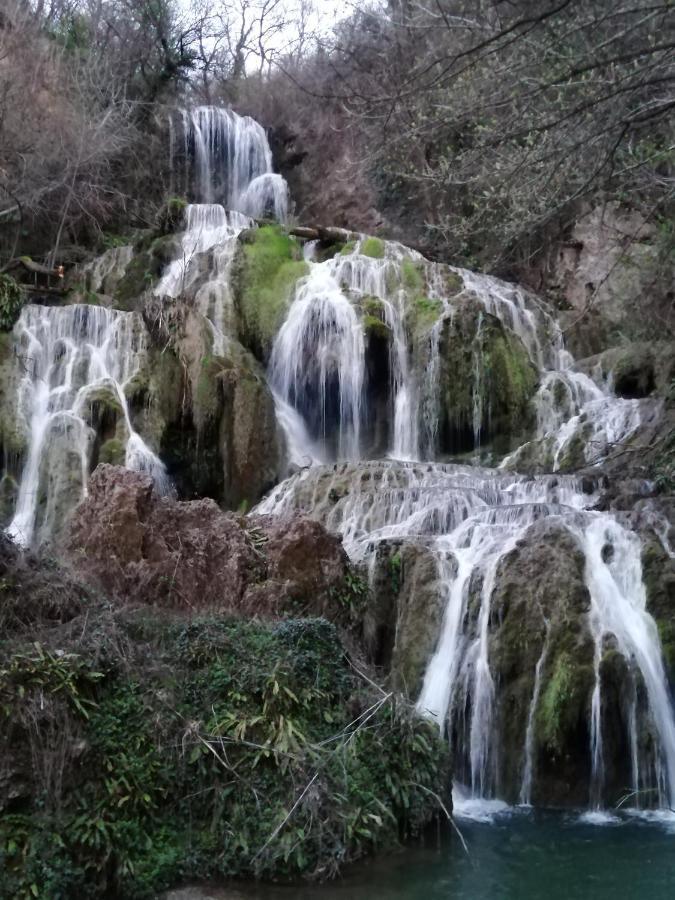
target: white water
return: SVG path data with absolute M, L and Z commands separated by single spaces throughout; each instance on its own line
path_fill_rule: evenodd
M 272 387 L 283 401 L 305 418 L 311 413 L 314 419 L 312 433 L 326 445 L 332 420 L 338 423 L 338 440 L 334 452 L 339 459 L 358 459 L 360 454 L 361 408 L 365 369 L 365 349 L 361 324 L 352 304 L 347 300 L 329 271 L 324 265 L 312 264 L 308 275 L 298 287 L 287 318 L 279 332 L 274 344 L 269 367 L 269 376 Z
M 604 773 L 602 748 L 600 660 L 604 649 L 604 638 L 612 636 L 621 655 L 641 674 L 649 702 L 649 712 L 660 739 L 653 773 L 641 772 L 639 759 L 633 749 L 633 790 L 638 791 L 646 785 L 655 785 L 658 792 L 658 806 L 675 806 L 675 721 L 672 704 L 667 685 L 656 623 L 646 610 L 646 592 L 642 578 L 641 544 L 637 535 L 625 529 L 609 515 L 595 515 L 579 536 L 586 558 L 586 579 L 591 598 L 590 624 L 596 647 L 595 657 L 596 683 L 592 701 L 591 738 L 594 790 L 596 797 L 601 796 Z
M 118 312 L 98 306 L 74 306 L 55 308 L 28 305 L 24 308 L 14 331 L 17 348 L 17 359 L 23 373 L 18 383 L 17 413 L 24 426 L 28 444 L 26 460 L 21 477 L 15 513 L 7 532 L 18 544 L 28 546 L 48 533 L 50 524 L 58 512 L 53 506 L 59 502 L 59 494 L 68 488 L 59 482 L 75 478 L 77 495 L 84 497 L 96 432 L 90 423 L 92 405 L 99 397 L 119 408 L 120 436 L 126 443 L 126 465 L 130 468 L 151 473 L 160 491 L 168 491 L 170 487 L 163 465 L 132 427 L 124 387 L 139 369 L 145 350 L 145 333 L 140 320 L 135 314 Z
M 272 155 L 265 131 L 259 123 L 249 117 L 243 117 L 223 107 L 201 106 L 190 110 L 182 110 L 178 115 L 177 126 L 172 121 L 172 164 L 175 172 L 179 169 L 177 158 L 182 153 L 184 172 L 182 193 L 187 193 L 194 202 L 208 204 L 219 204 L 230 210 L 235 210 L 252 216 L 266 213 L 283 222 L 288 214 L 288 193 L 279 176 L 273 176 Z
M 612 515 L 591 512 L 597 496 L 584 492 L 582 480 L 567 476 L 525 477 L 495 470 L 429 464 L 362 463 L 357 466 L 305 471 L 278 487 L 259 507 L 262 512 L 281 514 L 299 508 L 321 519 L 329 529 L 342 533 L 350 557 L 374 568 L 378 542 L 389 539 L 422 540 L 434 551 L 446 609 L 436 649 L 428 662 L 417 707 L 461 740 L 460 752 L 471 797 L 482 802 L 495 796 L 501 746 L 495 730 L 495 688 L 490 665 L 489 628 L 492 596 L 502 561 L 539 518 L 553 518 L 574 537 L 586 557 L 586 581 L 591 600 L 590 629 L 596 648 L 596 680 L 590 725 L 593 778 L 591 802 L 602 796 L 603 765 L 601 659 L 607 637 L 613 634 L 621 653 L 644 681 L 649 701 L 648 712 L 634 711 L 627 724 L 635 790 L 657 788 L 659 804 L 671 802 L 675 784 L 675 729 L 656 626 L 646 609 L 638 537 L 620 526 Z M 340 440 L 351 439 L 350 453 L 336 453 L 337 458 L 359 459 L 356 385 L 363 385 L 365 347 L 345 339 L 354 333 L 360 301 L 374 297 L 381 301 L 382 319 L 391 331 L 390 376 L 394 425 L 390 455 L 414 460 L 421 453 L 417 409 L 424 410 L 425 451 L 434 450 L 439 402 L 437 391 L 441 330 L 454 314 L 454 298 L 445 290 L 441 267 L 425 264 L 426 296 L 439 301 L 441 312 L 427 340 L 428 363 L 422 384 L 416 383 L 407 324 L 407 298 L 402 286 L 400 248 L 388 244 L 382 260 L 362 256 L 359 243 L 352 253 L 311 265 L 310 275 L 301 285 L 275 345 L 270 373 L 272 382 L 307 421 L 324 398 L 331 373 L 358 374 L 345 405 L 350 414 L 339 423 Z M 480 446 L 482 424 L 487 417 L 482 340 L 483 313 L 495 316 L 520 339 L 542 376 L 536 397 L 537 439 L 545 446 L 553 471 L 560 466 L 573 441 L 581 445 L 582 460 L 595 463 L 640 426 L 648 402 L 615 398 L 610 388 L 575 370 L 556 324 L 539 302 L 518 289 L 485 276 L 454 270 L 463 279 L 462 300 L 472 293 L 480 307 L 472 353 L 474 446 Z M 535 777 L 535 723 L 547 650 L 547 640 L 533 672 L 533 691 L 523 741 L 523 762 L 520 803 L 530 804 Z M 657 749 L 653 759 L 638 746 L 638 730 L 652 732 Z M 603 562 L 600 551 L 607 541 L 615 546 L 614 561 Z M 327 353 L 335 369 L 320 368 L 320 361 Z M 520 456 L 517 450 L 505 462 L 513 466 Z

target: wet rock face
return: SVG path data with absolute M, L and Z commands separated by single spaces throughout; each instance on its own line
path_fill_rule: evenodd
M 495 317 L 484 312 L 478 303 L 467 300 L 457 303 L 456 312 L 445 324 L 441 338 L 440 359 L 441 405 L 439 427 L 442 453 L 460 453 L 472 450 L 479 435 L 481 445 L 495 441 L 500 452 L 506 452 L 526 439 L 534 420 L 531 402 L 537 387 L 538 374 L 520 340 Z
M 182 498 L 210 497 L 230 508 L 253 505 L 280 477 L 282 449 L 277 428 L 273 400 L 262 369 L 251 354 L 235 340 L 229 340 L 222 348 L 214 346 L 213 333 L 205 319 L 182 301 L 170 301 L 153 298 L 146 303 L 143 315 L 153 343 L 146 373 L 128 388 L 133 394 L 132 409 L 136 426 L 141 433 L 150 436 Z
M 269 616 L 310 613 L 338 618 L 341 612 L 340 599 L 350 566 L 339 538 L 330 535 L 319 523 L 295 516 L 285 520 L 257 517 L 248 519 L 221 511 L 211 499 L 183 502 L 155 496 L 151 477 L 114 466 L 100 465 L 90 478 L 88 496 L 74 512 L 65 544 L 66 555 L 80 575 L 119 600 L 152 604 L 185 610 L 205 609 Z
M 385 540 L 378 544 L 372 571 L 371 596 L 364 628 L 366 643 L 375 663 L 389 669 L 392 687 L 405 693 L 413 700 L 419 695 L 426 666 L 435 648 L 440 630 L 444 609 L 444 599 L 437 558 L 432 549 L 421 540 L 415 541 Z
M 511 801 L 519 801 L 526 756 L 525 740 L 529 718 L 533 716 L 532 768 L 532 802 L 538 805 L 587 805 L 590 773 L 590 737 L 588 727 L 591 694 L 594 686 L 593 643 L 588 626 L 589 596 L 584 580 L 584 557 L 570 533 L 556 523 L 540 522 L 531 527 L 500 567 L 492 600 L 490 623 L 490 662 L 496 693 L 497 729 L 502 749 L 497 759 L 499 795 Z M 536 667 L 541 659 L 538 695 L 534 707 Z

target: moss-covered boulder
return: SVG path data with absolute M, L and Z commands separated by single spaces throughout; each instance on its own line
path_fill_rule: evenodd
M 206 320 L 182 301 L 152 299 L 146 303 L 144 315 L 152 336 L 147 367 L 126 387 L 135 427 L 148 438 L 162 459 L 182 498 L 209 496 L 231 508 L 254 504 L 278 479 L 282 466 L 283 447 L 278 433 L 273 400 L 262 369 L 253 356 L 234 340 L 226 340 L 220 348 L 215 346 L 212 328 Z
M 473 449 L 477 440 L 483 445 L 492 442 L 498 452 L 505 452 L 522 441 L 534 423 L 534 413 L 531 402 L 538 383 L 538 374 L 525 348 L 516 335 L 506 329 L 496 317 L 485 313 L 480 305 L 470 297 L 455 299 L 453 315 L 445 318 L 440 338 L 440 405 L 439 438 L 442 452 L 455 453 Z
M 500 746 L 497 777 L 500 796 L 518 802 L 524 773 L 528 721 L 533 717 L 533 774 L 532 799 L 536 805 L 586 805 L 590 773 L 590 703 L 594 682 L 593 657 L 595 648 L 587 625 L 590 599 L 584 578 L 584 556 L 572 535 L 558 523 L 545 521 L 532 526 L 499 567 L 491 606 L 489 648 L 490 666 L 495 685 L 496 730 Z M 536 665 L 540 665 L 539 694 L 535 696 Z
M 297 281 L 307 273 L 307 265 L 303 260 L 300 244 L 278 226 L 266 225 L 260 228 L 241 232 L 240 245 L 233 268 L 235 299 L 240 318 L 242 343 L 261 361 L 266 362 L 269 357 L 274 338 L 286 315 Z

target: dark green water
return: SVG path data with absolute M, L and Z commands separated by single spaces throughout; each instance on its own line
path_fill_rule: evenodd
M 339 882 L 316 887 L 238 889 L 219 896 L 255 900 L 427 900 L 675 900 L 675 819 L 667 823 L 649 823 L 628 817 L 613 825 L 584 824 L 576 817 L 551 814 L 513 813 L 497 818 L 493 825 L 460 820 L 461 830 L 470 848 L 468 858 L 456 837 L 440 850 L 408 849 L 392 857 L 360 866 Z

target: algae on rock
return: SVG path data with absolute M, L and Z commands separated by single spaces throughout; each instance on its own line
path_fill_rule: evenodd
M 266 225 L 257 229 L 241 232 L 240 244 L 233 269 L 235 300 L 240 316 L 240 337 L 243 344 L 262 362 L 266 362 L 269 358 L 274 338 L 286 315 L 296 283 L 309 270 L 303 258 L 299 242 L 286 234 L 280 226 Z

